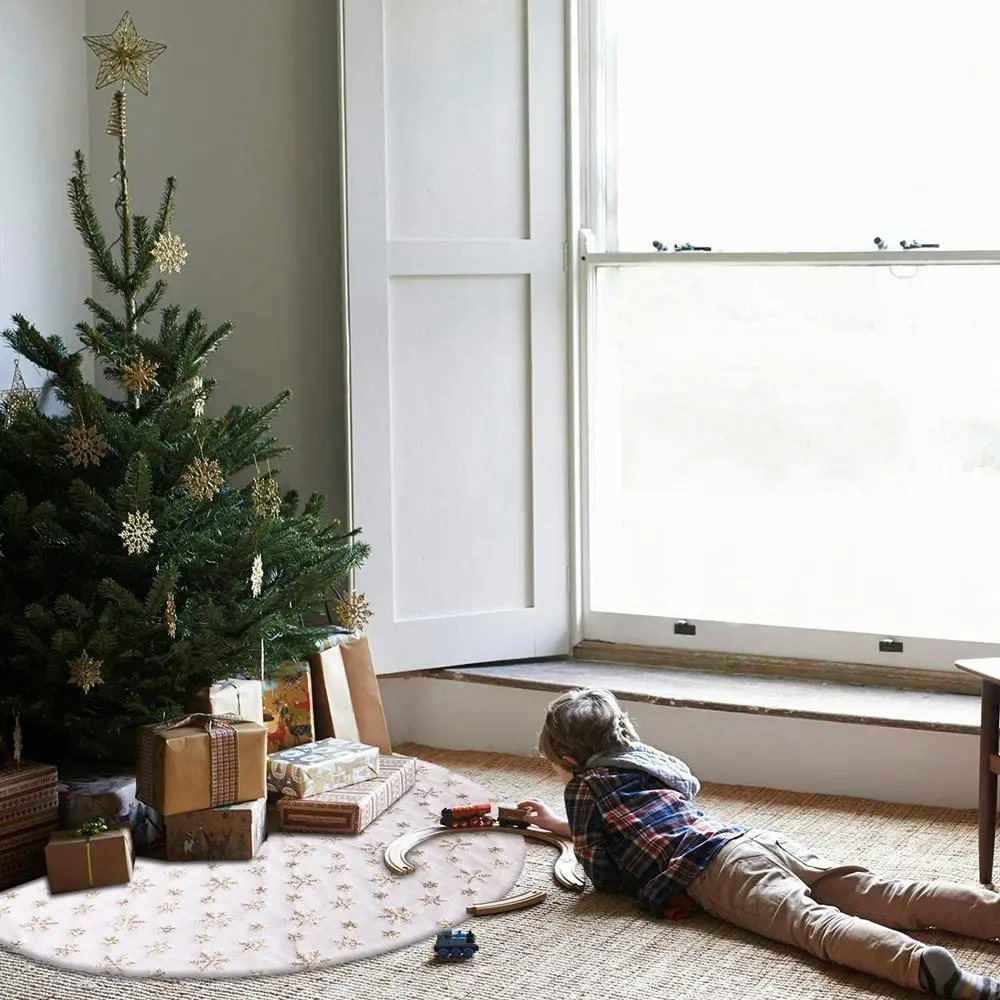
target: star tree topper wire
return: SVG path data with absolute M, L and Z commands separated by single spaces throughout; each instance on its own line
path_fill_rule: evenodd
M 142 39 L 138 34 L 130 14 L 126 10 L 115 30 L 110 35 L 84 36 L 84 41 L 100 60 L 100 64 L 95 87 L 99 89 L 114 83 L 129 83 L 145 96 L 149 96 L 149 65 L 167 49 L 165 45 Z

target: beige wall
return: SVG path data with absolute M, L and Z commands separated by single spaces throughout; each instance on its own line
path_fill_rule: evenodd
M 77 344 L 73 325 L 86 316 L 81 301 L 90 294 L 91 282 L 87 255 L 72 223 L 65 191 L 75 149 L 88 147 L 88 113 L 86 83 L 86 48 L 80 37 L 84 34 L 84 0 L 0 0 L 0 134 L 3 138 L 3 153 L 0 157 L 0 330 L 9 327 L 11 314 L 21 312 L 46 335 L 59 334 L 72 344 Z M 13 363 L 13 352 L 0 345 L 0 390 L 9 386 Z M 25 367 L 24 375 L 29 384 L 40 384 L 36 372 Z
M 234 320 L 235 332 L 211 362 L 210 373 L 220 380 L 212 408 L 217 413 L 232 403 L 262 403 L 286 387 L 295 395 L 275 424 L 278 438 L 296 449 L 282 463 L 282 484 L 306 493 L 318 488 L 327 494 L 330 514 L 345 514 L 347 491 L 342 343 L 338 171 L 339 144 L 336 103 L 337 3 L 327 0 L 132 0 L 127 6 L 141 36 L 165 44 L 168 50 L 151 65 L 149 97 L 132 92 L 128 106 L 129 174 L 134 210 L 154 215 L 167 174 L 179 180 L 174 231 L 185 240 L 190 255 L 185 270 L 172 278 L 167 300 L 184 308 L 199 307 L 209 325 Z M 111 176 L 116 169 L 116 141 L 104 133 L 113 87 L 93 90 L 98 60 L 87 52 L 92 167 L 105 218 L 113 221 Z M 86 33 L 103 34 L 113 31 L 125 7 L 120 0 L 86 0 Z

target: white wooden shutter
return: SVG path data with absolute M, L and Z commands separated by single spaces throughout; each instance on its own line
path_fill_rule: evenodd
M 356 578 L 377 613 L 368 628 L 379 673 L 566 653 L 569 645 L 568 551 L 569 483 L 568 367 L 565 263 L 565 42 L 562 0 L 344 0 L 348 270 L 354 523 L 362 527 L 373 553 Z

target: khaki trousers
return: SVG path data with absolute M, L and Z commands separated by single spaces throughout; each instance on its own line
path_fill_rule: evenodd
M 936 928 L 983 940 L 1000 938 L 1000 895 L 981 888 L 950 883 L 882 879 L 858 865 L 839 865 L 821 857 L 786 836 L 763 830 L 754 830 L 726 844 L 686 890 L 690 898 L 710 915 L 774 940 L 806 950 L 817 957 L 918 990 L 919 961 L 925 945 L 900 931 Z

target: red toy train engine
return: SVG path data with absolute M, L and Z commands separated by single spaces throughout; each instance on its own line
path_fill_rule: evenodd
M 528 828 L 530 824 L 526 817 L 525 811 L 511 806 L 497 806 L 497 815 L 495 819 L 492 814 L 493 806 L 490 802 L 470 805 L 464 805 L 444 808 L 441 812 L 441 825 L 450 828 L 476 828 L 497 826 L 504 827 Z

